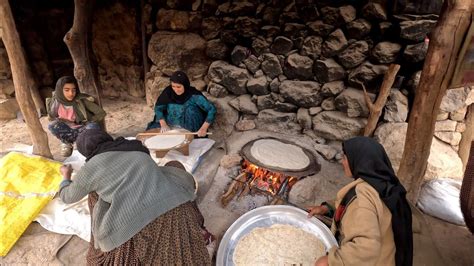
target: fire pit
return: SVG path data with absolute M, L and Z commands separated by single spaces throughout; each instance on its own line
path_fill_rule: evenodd
M 315 156 L 308 150 L 295 144 L 285 140 L 265 139 L 266 140 L 272 140 L 297 147 L 302 150 L 302 154 L 306 155 L 309 162 L 306 166 L 298 170 L 292 169 L 287 169 L 273 165 L 267 165 L 258 160 L 252 153 L 252 148 L 254 143 L 263 139 L 259 139 L 246 143 L 241 151 L 241 155 L 244 159 L 241 166 L 238 176 L 231 177 L 232 181 L 229 186 L 226 192 L 222 195 L 221 200 L 222 205 L 225 206 L 237 195 L 237 200 L 249 194 L 253 195 L 257 193 L 268 195 L 270 204 L 277 204 L 288 203 L 288 195 L 291 188 L 297 181 L 309 175 L 315 174 L 320 171 L 320 166 Z M 274 156 L 285 156 L 280 159 L 287 159 L 292 155 L 269 148 L 271 150 L 264 150 L 263 153 L 268 154 L 275 152 Z

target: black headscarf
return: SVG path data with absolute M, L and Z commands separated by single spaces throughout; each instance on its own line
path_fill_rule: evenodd
M 349 166 L 355 179 L 360 178 L 369 184 L 379 193 L 380 197 L 392 214 L 392 227 L 396 249 L 396 265 L 412 265 L 413 253 L 412 219 L 410 207 L 406 198 L 406 190 L 399 181 L 395 174 L 389 159 L 382 145 L 370 138 L 366 137 L 356 137 L 343 142 L 343 149 L 349 163 Z
M 191 96 L 196 95 L 202 95 L 202 93 L 195 88 L 190 85 L 189 79 L 185 73 L 181 71 L 175 71 L 170 78 L 170 82 L 178 83 L 184 86 L 184 93 L 180 95 L 175 93 L 171 86 L 166 87 L 157 100 L 156 105 L 165 105 L 171 103 L 180 104 L 184 104 Z
M 86 157 L 86 161 L 90 160 L 92 157 L 101 153 L 112 151 L 140 151 L 149 154 L 149 150 L 138 140 L 127 140 L 122 137 L 119 137 L 114 140 L 111 136 L 102 130 L 98 129 L 89 129 L 82 132 L 78 137 L 76 141 L 77 149 L 82 155 Z
M 75 78 L 71 76 L 64 76 L 60 78 L 59 78 L 56 84 L 55 89 L 55 96 L 58 101 L 62 104 L 68 106 L 76 105 L 75 104 L 74 100 L 80 95 L 80 91 L 77 82 Z M 76 88 L 76 93 L 75 98 L 71 101 L 67 100 L 64 95 L 63 90 L 63 88 L 65 84 L 75 84 Z

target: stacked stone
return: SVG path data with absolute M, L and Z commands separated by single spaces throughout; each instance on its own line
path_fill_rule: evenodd
M 19 111 L 19 107 L 15 98 L 14 97 L 14 88 L 10 66 L 8 58 L 3 42 L 0 41 L 0 119 L 12 119 L 16 118 Z

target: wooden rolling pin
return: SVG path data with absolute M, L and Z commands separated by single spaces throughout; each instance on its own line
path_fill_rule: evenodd
M 196 132 L 163 132 L 165 133 L 157 132 L 145 132 L 141 133 L 138 133 L 136 137 L 143 136 L 148 136 L 165 135 L 198 135 L 198 133 Z M 207 135 L 212 135 L 212 132 L 208 132 Z

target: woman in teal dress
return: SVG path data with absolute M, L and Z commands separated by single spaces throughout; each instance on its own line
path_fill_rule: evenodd
M 197 132 L 199 137 L 203 137 L 207 135 L 207 131 L 210 125 L 215 121 L 216 109 L 214 105 L 208 101 L 206 97 L 199 91 L 190 85 L 190 81 L 185 73 L 181 71 L 177 71 L 170 77 L 171 85 L 165 88 L 165 89 L 158 98 L 154 108 L 155 114 L 153 121 L 148 124 L 147 129 L 161 128 L 161 132 L 166 132 L 172 127 L 180 127 L 188 130 L 192 132 Z

